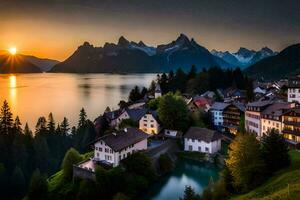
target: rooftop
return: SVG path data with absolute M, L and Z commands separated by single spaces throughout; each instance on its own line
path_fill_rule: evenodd
M 229 105 L 231 105 L 229 103 L 219 102 L 215 102 L 211 107 L 210 109 L 213 110 L 223 110 Z
M 207 143 L 218 140 L 222 138 L 222 135 L 218 132 L 217 131 L 205 128 L 195 127 L 191 127 L 186 133 L 184 136 L 184 138 L 195 139 L 205 141 Z
M 103 141 L 110 147 L 115 151 L 117 152 L 131 145 L 139 142 L 143 140 L 148 138 L 149 136 L 148 134 L 144 132 L 137 128 L 126 128 L 126 129 L 114 132 L 99 138 L 93 143 L 95 143 L 101 140 Z

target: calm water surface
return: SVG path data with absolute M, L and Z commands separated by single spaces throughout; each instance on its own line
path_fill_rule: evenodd
M 58 122 L 65 116 L 69 119 L 72 125 L 77 124 L 79 110 L 83 107 L 86 109 L 89 119 L 93 120 L 102 113 L 106 107 L 116 108 L 120 100 L 126 100 L 130 91 L 135 85 L 148 87 L 151 82 L 156 76 L 155 74 L 134 74 L 126 75 L 104 74 L 58 74 L 44 73 L 40 74 L 27 74 L 5 75 L 0 75 L 0 98 L 1 106 L 4 100 L 8 101 L 14 116 L 18 115 L 23 123 L 28 122 L 33 129 L 39 116 L 47 116 L 51 111 Z
M 218 177 L 219 169 L 214 166 L 215 165 L 201 163 L 189 160 L 180 160 L 172 173 L 162 178 L 155 184 L 149 189 L 149 193 L 142 199 L 149 200 L 177 200 L 183 196 L 184 190 L 186 185 L 192 186 L 197 193 L 202 193 L 204 189 L 208 184 L 211 178 L 215 181 Z

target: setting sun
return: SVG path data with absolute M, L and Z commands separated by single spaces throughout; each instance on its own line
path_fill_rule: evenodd
M 16 47 L 12 47 L 9 49 L 9 53 L 13 55 L 14 55 L 18 52 L 17 51 Z

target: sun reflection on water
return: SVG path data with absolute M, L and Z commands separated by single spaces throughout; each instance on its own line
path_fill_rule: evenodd
M 9 86 L 10 90 L 9 88 L 10 94 L 10 102 L 12 110 L 14 111 L 16 107 L 17 97 L 17 79 L 15 75 L 10 75 L 9 78 Z

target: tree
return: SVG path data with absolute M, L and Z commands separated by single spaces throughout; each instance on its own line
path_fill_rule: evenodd
M 70 129 L 69 127 L 69 123 L 67 118 L 65 116 L 60 126 L 61 127 L 61 131 L 63 135 L 67 135 Z
M 65 155 L 64 159 L 63 160 L 62 165 L 63 175 L 64 179 L 69 180 L 71 180 L 73 176 L 73 164 L 76 164 L 82 160 L 82 159 L 79 153 L 74 148 L 70 148 Z
M 25 178 L 22 169 L 20 167 L 16 166 L 13 172 L 11 177 L 11 181 L 10 181 L 14 191 L 14 195 L 16 199 L 21 199 L 25 192 Z
M 11 112 L 7 101 L 5 100 L 3 103 L 0 113 L 0 133 L 7 134 L 9 133 L 9 130 L 11 130 L 13 126 L 13 120 L 12 116 L 13 114 Z
M 186 104 L 182 98 L 182 97 L 176 94 L 169 93 L 163 96 L 162 96 L 159 102 L 158 109 L 158 114 L 159 118 L 162 122 L 162 124 L 168 129 L 181 130 L 183 131 L 187 129 L 188 123 L 189 118 L 188 113 L 189 112 Z
M 22 124 L 20 121 L 19 117 L 17 116 L 15 119 L 13 126 L 13 129 L 17 132 L 15 133 L 21 134 L 22 132 L 22 126 L 21 128 Z
M 159 161 L 159 167 L 162 174 L 167 173 L 171 171 L 173 167 L 173 163 L 170 157 L 166 154 L 162 154 L 161 156 L 160 154 Z
M 117 193 L 117 194 L 113 196 L 113 200 L 129 200 L 131 199 L 124 194 L 122 193 Z
M 188 79 L 192 79 L 196 78 L 197 72 L 196 66 L 194 65 L 193 64 L 188 74 Z
M 124 165 L 127 171 L 127 172 L 142 176 L 146 178 L 147 178 L 148 181 L 152 182 L 155 178 L 156 177 L 154 168 L 152 166 L 150 158 L 145 155 L 146 154 L 140 153 L 135 153 L 125 158 L 127 159 L 122 160 L 122 162 Z
M 280 135 L 278 131 L 274 129 L 273 129 L 265 135 L 262 139 L 262 154 L 266 164 L 266 168 L 268 169 L 268 172 L 272 173 L 280 169 L 289 165 L 290 163 L 290 158 L 288 152 L 288 147 L 282 135 Z
M 51 112 L 48 117 L 47 129 L 49 132 L 50 133 L 54 133 L 55 131 L 55 122 L 53 116 L 53 115 Z
M 253 134 L 240 134 L 232 142 L 229 147 L 229 156 L 225 162 L 233 178 L 233 185 L 237 191 L 247 191 L 253 188 L 262 183 L 264 179 L 265 167 L 260 148 L 260 144 Z
M 28 194 L 28 199 L 31 200 L 43 200 L 47 199 L 48 188 L 47 179 L 46 181 L 46 176 L 41 174 L 39 170 L 36 170 L 33 174 L 31 179 Z
M 83 107 L 80 111 L 79 117 L 78 128 L 79 129 L 85 126 L 86 124 L 87 119 L 87 115 L 85 110 Z
M 38 121 L 36 125 L 36 129 L 35 133 L 36 135 L 43 134 L 47 132 L 46 118 L 44 117 L 40 117 L 38 120 Z
M 186 186 L 184 192 L 184 194 L 182 198 L 179 199 L 181 200 L 200 200 L 200 197 L 195 193 L 194 189 L 190 186 Z
M 80 183 L 79 189 L 78 190 L 77 199 L 97 199 L 97 191 L 96 186 L 94 181 L 88 180 L 82 180 Z
M 138 86 L 136 86 L 130 91 L 128 99 L 130 102 L 134 102 L 141 99 L 142 97 L 140 90 Z
M 138 127 L 138 125 L 139 127 L 138 122 L 134 121 L 131 119 L 123 119 L 119 125 L 120 130 L 121 129 L 131 127 Z

